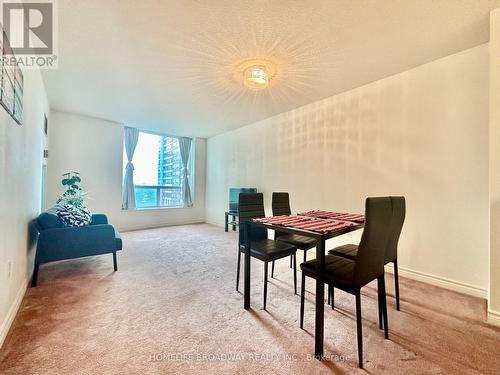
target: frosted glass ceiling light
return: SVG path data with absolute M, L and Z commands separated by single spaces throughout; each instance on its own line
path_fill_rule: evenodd
M 269 73 L 267 69 L 264 65 L 253 65 L 245 69 L 244 74 L 244 85 L 251 89 L 256 90 L 260 90 L 266 88 L 269 84 Z
M 238 64 L 235 70 L 236 75 L 233 77 L 240 82 L 242 77 L 244 86 L 252 90 L 261 90 L 267 88 L 270 84 L 270 83 L 276 75 L 276 65 L 271 61 L 263 59 L 253 59 L 244 61 Z

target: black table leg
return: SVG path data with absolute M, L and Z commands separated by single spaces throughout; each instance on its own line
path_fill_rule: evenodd
M 236 221 L 236 215 L 232 215 L 232 223 L 233 221 L 232 230 L 235 231 L 236 231 L 236 225 L 234 224 Z
M 324 267 L 325 258 L 324 253 L 325 243 L 325 239 L 321 238 L 320 240 L 317 240 L 316 251 L 316 259 L 318 259 L 317 265 L 316 286 L 316 298 L 315 321 L 315 355 L 316 359 L 321 360 L 323 356 L 324 324 L 324 284 L 322 275 Z
M 228 232 L 228 212 L 225 212 L 225 232 Z
M 244 309 L 248 310 L 250 307 L 250 262 L 251 258 L 250 253 L 250 244 L 249 240 L 250 236 L 250 231 L 251 229 L 249 224 L 245 222 L 244 229 L 245 255 L 244 274 Z

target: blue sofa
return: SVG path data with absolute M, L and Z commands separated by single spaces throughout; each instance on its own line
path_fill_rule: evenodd
M 106 215 L 100 214 L 92 215 L 92 219 L 90 225 L 82 227 L 69 227 L 64 225 L 62 221 L 56 214 L 55 207 L 42 213 L 35 219 L 34 224 L 38 235 L 33 276 L 31 286 L 35 287 L 37 282 L 38 272 L 40 264 L 62 260 L 112 253 L 114 266 L 114 271 L 117 271 L 117 265 L 116 252 L 122 249 L 122 241 L 120 235 L 112 225 L 108 224 Z

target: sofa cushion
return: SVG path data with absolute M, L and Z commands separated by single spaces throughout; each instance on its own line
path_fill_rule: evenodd
M 37 219 L 38 224 L 41 230 L 51 229 L 56 228 L 60 228 L 64 227 L 64 223 L 63 222 L 57 215 L 56 211 L 57 211 L 55 207 L 52 208 L 47 210 L 39 215 Z

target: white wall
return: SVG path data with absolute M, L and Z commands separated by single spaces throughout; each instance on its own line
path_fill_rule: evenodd
M 490 163 L 489 167 L 490 173 L 490 260 L 490 269 L 488 307 L 489 314 L 488 320 L 495 324 L 500 325 L 500 108 L 498 104 L 500 100 L 500 9 L 496 9 L 490 13 L 490 115 Z
M 265 196 L 267 211 L 270 215 L 271 192 L 276 191 L 290 191 L 292 211 L 323 209 L 352 212 L 363 212 L 365 196 L 404 195 L 407 200 L 407 217 L 400 243 L 400 266 L 415 277 L 434 281 L 448 287 L 485 297 L 488 283 L 488 45 L 485 44 L 364 86 L 208 139 L 207 154 L 207 221 L 219 225 L 223 224 L 223 214 L 228 205 L 228 188 L 232 186 L 257 187 Z
M 24 70 L 24 118 L 22 127 L 15 123 L 4 109 L 0 106 L 0 347 L 3 342 L 13 320 L 26 289 L 26 285 L 32 274 L 33 269 L 34 251 L 32 244 L 28 239 L 28 223 L 39 214 L 41 202 L 41 176 L 44 141 L 45 137 L 43 133 L 44 113 L 48 114 L 48 102 L 40 72 L 36 70 Z
M 123 162 L 123 128 L 121 124 L 90 117 L 60 112 L 52 111 L 49 138 L 48 187 L 48 196 L 47 205 L 51 206 L 63 189 L 60 183 L 62 173 L 69 171 L 80 171 L 83 181 L 82 186 L 89 194 L 88 205 L 93 213 L 106 213 L 110 222 L 120 230 L 130 230 L 157 226 L 204 222 L 205 218 L 205 181 L 206 139 L 196 139 L 195 146 L 195 190 L 194 206 L 190 208 L 156 209 L 125 211 L 121 209 L 122 193 L 121 194 Z

